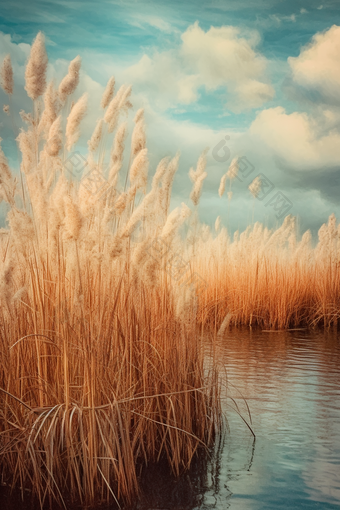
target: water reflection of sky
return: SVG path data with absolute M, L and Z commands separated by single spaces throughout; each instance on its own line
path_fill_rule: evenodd
M 252 456 L 251 436 L 239 417 L 228 408 L 230 432 L 221 454 L 218 491 L 207 488 L 200 508 L 263 509 L 289 508 L 294 509 L 330 509 L 340 506 L 340 356 L 339 340 L 335 336 L 318 333 L 308 335 L 304 332 L 284 333 L 262 333 L 236 332 L 218 341 L 217 356 L 227 367 L 230 384 L 228 391 L 241 404 L 239 391 L 244 395 L 251 409 L 253 425 L 257 438 L 251 467 L 247 466 Z M 244 415 L 246 410 L 243 404 Z

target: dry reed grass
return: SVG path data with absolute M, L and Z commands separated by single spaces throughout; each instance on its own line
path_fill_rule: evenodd
M 104 179 L 106 196 L 99 200 L 90 188 L 71 177 L 66 170 L 68 151 L 77 142 L 81 122 L 86 110 L 86 95 L 70 106 L 69 99 L 78 83 L 80 62 L 78 57 L 71 62 L 68 73 L 57 90 L 52 83 L 47 86 L 45 76 L 47 64 L 43 35 L 39 34 L 33 46 L 26 73 L 26 89 L 33 100 L 33 114 L 21 113 L 26 125 L 17 138 L 22 157 L 20 179 L 14 176 L 2 151 L 0 155 L 0 196 L 8 205 L 9 230 L 2 229 L 0 237 L 0 440 L 1 480 L 30 491 L 42 506 L 63 501 L 66 493 L 86 506 L 115 500 L 129 502 L 139 491 L 139 467 L 166 458 L 175 476 L 188 468 L 198 450 L 210 447 L 221 425 L 220 382 L 216 368 L 206 368 L 195 318 L 197 300 L 195 288 L 179 292 L 166 271 L 158 269 L 168 260 L 154 258 L 157 246 L 167 247 L 174 241 L 178 228 L 191 212 L 185 205 L 169 214 L 171 186 L 179 158 L 162 161 L 154 175 L 152 188 L 138 207 L 133 204 L 146 192 L 148 164 L 143 113 L 137 112 L 131 152 L 130 186 L 118 199 L 115 187 L 123 161 L 126 126 L 121 123 L 113 140 L 109 168 L 103 168 L 107 150 L 104 141 L 119 124 L 121 116 L 131 108 L 129 87 L 122 87 L 114 96 L 114 80 L 110 79 L 101 104 L 106 110 L 89 143 L 89 153 L 85 169 Z M 142 243 L 135 242 L 132 235 L 142 222 L 148 235 Z M 7 57 L 4 68 L 10 78 L 10 61 Z M 9 92 L 9 77 L 5 89 Z
M 187 246 L 185 256 L 191 260 L 195 270 L 210 284 L 202 297 L 198 320 L 203 325 L 219 329 L 226 317 L 230 326 L 255 326 L 267 329 L 284 329 L 300 327 L 338 327 L 340 318 L 340 227 L 337 223 L 335 216 L 331 215 L 328 222 L 319 229 L 319 242 L 313 247 L 310 231 L 305 232 L 300 240 L 296 233 L 295 217 L 287 216 L 281 226 L 275 230 L 269 230 L 257 222 L 242 233 L 236 232 L 232 241 L 228 238 L 226 229 L 222 228 L 215 236 L 201 228 L 201 234 L 197 233 L 196 246 Z

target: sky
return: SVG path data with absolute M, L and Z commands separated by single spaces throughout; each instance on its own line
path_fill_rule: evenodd
M 314 236 L 333 211 L 340 219 L 340 2 L 336 0 L 319 1 L 263 0 L 160 1 L 74 0 L 0 1 L 0 61 L 10 52 L 14 69 L 15 89 L 13 100 L 14 132 L 19 126 L 19 110 L 31 110 L 31 103 L 24 90 L 24 70 L 32 42 L 40 29 L 45 34 L 49 59 L 48 77 L 58 82 L 66 74 L 69 61 L 79 54 L 82 59 L 81 79 L 75 100 L 86 90 L 91 96 L 78 149 L 81 153 L 86 150 L 86 142 L 101 114 L 99 106 L 101 95 L 110 76 L 115 76 L 117 87 L 124 83 L 132 85 L 133 111 L 144 106 L 151 174 L 160 158 L 181 152 L 180 165 L 174 183 L 172 208 L 184 201 L 193 208 L 189 196 L 192 184 L 188 175 L 191 166 L 195 167 L 200 153 L 207 147 L 207 175 L 198 209 L 201 220 L 212 226 L 219 215 L 230 231 L 243 230 L 254 221 L 260 221 L 271 227 L 281 224 L 286 213 L 296 216 L 300 233 L 310 228 Z M 12 124 L 1 108 L 0 129 L 3 149 L 14 169 L 19 167 Z M 229 203 L 226 192 L 220 199 L 218 193 L 219 183 L 235 156 L 240 158 L 239 176 L 232 183 L 233 196 Z M 257 200 L 253 198 L 247 186 L 259 175 L 263 186 Z M 0 104 L 7 104 L 7 96 L 0 91 Z

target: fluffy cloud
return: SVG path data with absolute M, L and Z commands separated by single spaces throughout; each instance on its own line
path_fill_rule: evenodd
M 329 104 L 340 104 L 340 26 L 333 25 L 327 32 L 315 34 L 309 45 L 303 48 L 298 57 L 289 57 L 288 62 L 291 69 L 293 82 L 297 85 L 308 91 L 317 93 L 317 99 L 322 102 Z
M 326 167 L 330 168 L 340 164 L 340 156 L 339 152 L 340 142 L 340 132 L 334 128 L 334 120 L 329 111 L 322 114 L 319 120 L 304 113 L 295 112 L 288 115 L 282 106 L 261 111 L 250 127 L 249 135 L 257 140 L 261 145 L 270 149 L 274 155 L 278 156 L 282 160 L 293 170 L 312 170 Z
M 259 40 L 257 33 L 250 33 L 247 38 L 241 36 L 240 28 L 224 26 L 217 28 L 212 26 L 206 33 L 196 22 L 181 35 L 181 45 L 177 48 L 159 53 L 154 53 L 151 57 L 145 54 L 139 62 L 125 71 L 126 78 L 135 83 L 148 89 L 159 105 L 166 108 L 175 103 L 189 104 L 197 100 L 199 96 L 199 89 L 204 88 L 209 92 L 222 88 L 226 93 L 227 106 L 235 112 L 251 108 L 259 107 L 274 97 L 274 89 L 265 79 L 265 74 L 267 63 L 266 59 L 255 50 Z

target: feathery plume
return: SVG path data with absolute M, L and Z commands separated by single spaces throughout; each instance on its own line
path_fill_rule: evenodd
M 46 147 L 47 153 L 51 156 L 57 156 L 62 148 L 62 134 L 61 123 L 62 119 L 60 115 L 59 115 L 50 127 L 49 132 L 48 139 Z
M 9 168 L 7 159 L 2 149 L 1 144 L 2 139 L 0 137 L 0 183 L 3 181 L 7 181 L 11 180 L 12 176 L 11 172 Z
M 76 143 L 80 136 L 79 127 L 80 123 L 86 112 L 87 106 L 88 94 L 84 93 L 81 97 L 75 104 L 70 113 L 67 119 L 66 132 L 66 146 L 68 150 Z
M 12 261 L 8 261 L 1 269 L 0 276 L 0 294 L 2 298 L 6 303 L 9 308 L 10 302 L 13 294 L 13 290 L 12 278 L 14 270 L 14 265 Z
M 208 147 L 204 149 L 204 150 L 199 157 L 196 168 L 195 172 L 192 167 L 189 172 L 189 175 L 191 179 L 194 183 L 198 180 L 205 171 L 207 162 L 206 157 L 207 151 L 208 153 L 209 148 Z
M 235 177 L 236 179 L 239 169 L 239 159 L 238 157 L 234 157 L 232 161 L 226 174 L 226 176 L 232 181 Z
M 206 178 L 207 174 L 205 171 L 207 161 L 206 159 L 206 155 L 209 149 L 210 148 L 206 148 L 201 154 L 198 160 L 197 166 L 195 171 L 191 168 L 189 172 L 189 175 L 194 184 L 192 191 L 189 198 L 193 201 L 194 205 L 198 205 L 201 194 L 204 179 Z
M 30 55 L 26 68 L 25 75 L 25 89 L 29 97 L 34 100 L 43 94 L 46 88 L 46 73 L 48 60 L 45 48 L 45 41 L 43 33 L 39 32 L 34 41 L 31 48 Z
M 132 134 L 131 149 L 131 155 L 135 156 L 142 150 L 146 147 L 145 123 L 144 118 L 144 109 L 142 108 L 137 111 L 134 121 L 135 121 L 135 126 Z
M 143 200 L 135 210 L 128 221 L 123 233 L 123 236 L 130 236 L 136 227 L 140 220 L 144 219 L 148 212 L 150 207 L 153 203 L 155 199 L 157 189 L 151 189 L 151 191 L 145 196 Z
M 113 166 L 118 162 L 121 162 L 122 160 L 125 146 L 124 143 L 127 133 L 127 124 L 128 123 L 124 122 L 119 127 L 116 133 L 114 140 L 113 146 L 111 151 L 110 160 L 110 165 Z
M 80 212 L 78 207 L 74 201 L 73 201 L 69 195 L 64 197 L 65 211 L 65 229 L 66 239 L 70 239 L 77 240 L 79 237 L 81 228 L 83 223 L 83 219 Z
M 125 88 L 125 89 L 120 101 L 119 108 L 126 113 L 128 112 L 129 108 L 133 107 L 130 101 L 130 98 L 132 90 L 132 86 L 130 85 Z
M 180 153 L 178 152 L 174 158 L 170 161 L 164 174 L 162 180 L 162 186 L 160 190 L 160 204 L 164 213 L 166 215 L 170 204 L 170 198 L 172 186 L 175 174 L 178 168 Z
M 123 248 L 123 243 L 121 239 L 121 238 L 116 235 L 113 239 L 109 250 L 110 257 L 113 259 L 118 257 L 122 254 Z
M 123 90 L 123 92 L 119 102 L 117 110 L 116 115 L 114 115 L 111 122 L 109 123 L 108 127 L 108 131 L 109 133 L 113 132 L 117 125 L 119 115 L 121 111 L 127 113 L 128 109 L 132 107 L 132 105 L 129 100 L 131 93 L 132 88 L 129 86 Z
M 125 89 L 125 85 L 122 85 L 119 89 L 116 94 L 111 100 L 108 106 L 104 116 L 104 121 L 108 124 L 110 124 L 115 116 L 116 116 L 118 111 L 119 105 Z
M 115 187 L 118 176 L 118 174 L 121 168 L 123 160 L 124 149 L 125 147 L 124 142 L 126 137 L 127 129 L 127 122 L 121 124 L 118 129 L 115 136 L 110 158 L 110 169 L 108 179 L 109 183 Z
M 20 210 L 16 208 L 12 208 L 8 213 L 7 217 L 11 231 L 14 237 L 20 244 L 22 243 L 23 245 L 33 241 L 35 234 L 33 222 L 30 216 L 24 211 Z
M 3 108 L 4 113 L 9 116 L 10 114 L 10 109 L 9 105 L 4 105 Z
M 218 232 L 219 232 L 221 225 L 221 220 L 220 216 L 218 216 L 215 221 L 215 231 Z
M 97 149 L 99 145 L 102 136 L 103 128 L 103 119 L 100 119 L 97 123 L 90 140 L 88 142 L 88 147 L 91 152 L 95 152 Z
M 14 81 L 13 80 L 13 72 L 10 55 L 6 55 L 3 61 L 0 72 L 1 80 L 1 85 L 3 89 L 6 93 L 10 95 L 13 94 Z
M 58 89 L 59 97 L 62 103 L 65 103 L 66 99 L 74 92 L 78 85 L 79 81 L 79 74 L 81 66 L 81 58 L 79 55 L 71 61 L 68 68 L 68 72 L 61 82 Z
M 186 322 L 190 318 L 191 314 L 194 315 L 193 311 L 195 310 L 196 306 L 196 298 L 195 294 L 190 286 L 185 286 L 184 288 L 177 291 L 176 296 L 175 306 L 174 310 L 176 318 L 181 322 Z
M 128 205 L 128 204 L 132 202 L 135 196 L 137 190 L 137 186 L 131 186 L 127 192 L 121 193 L 119 197 L 115 203 L 114 208 L 118 216 L 122 214 Z
M 225 189 L 226 182 L 227 176 L 227 174 L 224 174 L 221 179 L 219 188 L 218 193 L 220 197 L 222 197 L 224 193 Z
M 15 180 L 13 180 L 12 174 L 8 164 L 7 158 L 5 156 L 2 149 L 1 144 L 2 139 L 0 137 L 0 203 L 3 199 L 8 203 L 13 206 L 15 202 L 14 203 L 15 187 Z
M 52 80 L 48 85 L 46 91 L 44 95 L 44 108 L 39 125 L 39 130 L 48 133 L 51 126 L 57 117 L 57 115 L 59 108 L 59 100 L 57 91 L 55 89 Z
M 195 206 L 197 206 L 198 205 L 202 190 L 203 182 L 206 177 L 207 177 L 207 173 L 205 172 L 204 172 L 197 177 L 190 195 L 190 198 Z
M 161 236 L 165 241 L 170 239 L 185 220 L 187 218 L 190 216 L 191 212 L 190 208 L 186 204 L 182 203 L 182 208 L 178 207 L 173 210 L 169 215 L 163 228 L 161 234 Z
M 21 170 L 26 174 L 30 172 L 34 166 L 35 162 L 35 144 L 33 130 L 29 129 L 28 131 L 21 131 L 17 138 L 22 156 Z
M 255 198 L 256 198 L 261 188 L 261 180 L 258 175 L 248 187 L 248 188 L 253 196 Z
M 34 122 L 34 121 L 33 117 L 31 113 L 27 113 L 23 110 L 20 110 L 19 114 L 23 122 L 29 125 L 33 126 Z
M 179 151 L 174 158 L 173 157 L 169 164 L 164 175 L 162 181 L 162 187 L 166 192 L 167 190 L 170 192 L 174 177 L 178 169 L 180 155 Z
M 109 133 L 113 132 L 118 122 L 120 111 L 125 111 L 132 106 L 129 99 L 131 92 L 131 87 L 127 87 L 123 84 L 118 91 L 109 104 L 104 116 L 104 120 L 108 125 L 108 129 Z
M 147 183 L 147 179 L 148 167 L 149 163 L 147 153 L 148 153 L 147 149 L 143 149 L 138 153 L 131 166 L 130 171 L 130 182 L 138 187 L 138 188 L 145 187 Z
M 108 81 L 101 100 L 101 107 L 104 109 L 108 106 L 113 97 L 114 91 L 115 82 L 115 78 L 112 76 Z
M 164 176 L 168 167 L 169 163 L 169 159 L 168 157 L 164 157 L 159 163 L 156 169 L 156 171 L 152 181 L 152 188 L 156 188 L 157 187 Z
M 165 202 L 168 203 L 172 185 L 175 175 L 178 169 L 178 165 L 179 161 L 180 153 L 178 152 L 175 157 L 171 160 L 163 176 L 162 181 L 162 189 L 164 197 Z

